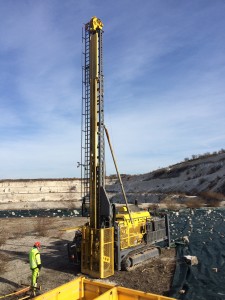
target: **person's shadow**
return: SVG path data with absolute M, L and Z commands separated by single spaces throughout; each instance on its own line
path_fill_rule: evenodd
M 0 277 L 0 283 L 8 284 L 14 287 L 15 288 L 19 288 L 20 286 L 20 285 L 10 280 Z

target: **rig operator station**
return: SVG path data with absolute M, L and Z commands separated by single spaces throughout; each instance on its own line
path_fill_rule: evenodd
M 82 112 L 81 159 L 82 195 L 82 215 L 89 218 L 89 222 L 75 230 L 74 240 L 68 243 L 68 255 L 70 261 L 81 268 L 81 272 L 92 278 L 106 278 L 112 276 L 114 272 L 122 270 L 129 271 L 138 264 L 159 255 L 161 247 L 166 247 L 170 246 L 169 220 L 166 214 L 159 216 L 151 216 L 147 210 L 141 210 L 137 205 L 128 203 L 108 133 L 104 121 L 104 86 L 103 63 L 103 22 L 95 16 L 88 23 L 84 25 L 83 32 L 84 57 L 83 64 Z M 34 298 L 39 300 L 50 299 L 88 299 L 144 299 L 160 300 L 173 299 L 159 295 L 146 293 L 80 277 L 74 280 Z M 106 192 L 105 185 L 105 133 L 107 138 L 120 184 L 123 197 L 121 201 L 122 205 L 111 204 Z

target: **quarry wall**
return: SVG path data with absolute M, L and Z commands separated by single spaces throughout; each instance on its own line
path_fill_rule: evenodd
M 75 205 L 79 206 L 81 201 L 81 179 L 36 179 L 34 180 L 0 180 L 0 208 L 5 208 L 9 207 L 18 208 L 35 208 L 37 207 L 50 208 L 55 206 L 60 207 L 68 207 L 69 203 Z
M 81 180 L 78 178 L 74 178 L 70 179 L 64 178 L 66 179 L 35 179 L 29 180 L 25 179 L 13 180 L 0 180 L 0 209 L 40 209 L 63 208 L 67 208 L 71 209 L 76 208 L 80 208 L 81 206 L 82 193 L 81 192 Z M 115 179 L 107 179 L 106 182 L 109 187 L 115 183 Z

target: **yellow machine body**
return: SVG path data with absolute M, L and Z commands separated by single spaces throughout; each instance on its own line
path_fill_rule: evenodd
M 95 300 L 93 299 L 100 300 L 160 300 L 175 300 L 175 298 L 171 298 L 155 294 L 147 293 L 109 284 L 89 280 L 83 277 L 80 277 L 76 279 L 58 287 L 33 299 L 40 300 Z
M 82 227 L 82 238 L 81 261 L 81 269 L 82 273 L 91 275 L 96 278 L 105 278 L 111 276 L 114 272 L 114 228 L 94 229 L 87 226 Z
M 146 211 L 131 212 L 130 211 L 130 215 L 128 214 L 127 208 L 126 206 L 122 206 L 116 215 L 116 220 L 120 229 L 120 248 L 121 250 L 125 249 L 139 245 L 143 243 L 143 237 L 146 233 L 146 222 L 151 220 L 150 212 Z M 132 221 L 131 223 L 130 216 L 131 214 Z

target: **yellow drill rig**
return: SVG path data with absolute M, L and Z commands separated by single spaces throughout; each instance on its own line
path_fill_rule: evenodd
M 75 232 L 74 240 L 68 244 L 68 252 L 70 260 L 77 264 L 81 264 L 81 272 L 96 278 L 105 278 L 114 274 L 114 269 L 119 270 L 129 270 L 137 264 L 160 254 L 159 242 L 165 245 L 170 245 L 169 221 L 167 215 L 159 217 L 152 217 L 148 211 L 140 210 L 137 205 L 128 205 L 120 176 L 118 172 L 118 174 L 126 204 L 118 207 L 110 203 L 105 188 L 105 150 L 104 133 L 105 129 L 104 120 L 104 87 L 103 64 L 103 22 L 94 16 L 84 27 L 83 34 L 84 52 L 82 104 L 82 145 L 81 166 L 82 188 L 83 198 L 82 211 L 84 216 L 90 215 L 90 222 Z M 118 171 L 108 135 L 106 130 L 107 136 L 117 171 Z

